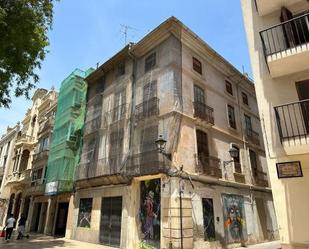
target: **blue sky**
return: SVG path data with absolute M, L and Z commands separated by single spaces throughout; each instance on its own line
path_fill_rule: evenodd
M 242 72 L 242 66 L 251 76 L 251 70 L 240 4 L 239 0 L 197 0 L 193 1 L 175 0 L 159 0 L 153 1 L 145 0 L 61 0 L 55 3 L 53 28 L 49 33 L 50 44 L 48 53 L 39 73 L 40 82 L 37 86 L 49 89 L 53 86 L 58 90 L 61 82 L 74 68 L 86 69 L 90 67 L 95 67 L 97 63 L 103 62 L 124 46 L 124 37 L 121 31 L 121 23 L 136 28 L 128 32 L 128 40 L 136 42 L 170 16 L 175 16 Z M 23 97 L 14 98 L 10 109 L 0 109 L 0 135 L 4 132 L 8 124 L 12 126 L 22 119 L 27 109 L 32 104 Z

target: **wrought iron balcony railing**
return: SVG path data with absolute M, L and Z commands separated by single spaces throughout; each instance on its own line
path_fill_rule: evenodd
M 153 150 L 131 155 L 130 156 L 122 154 L 112 155 L 106 158 L 102 158 L 97 160 L 83 160 L 77 169 L 76 174 L 76 180 L 80 180 L 84 179 L 97 177 L 102 176 L 106 176 L 118 174 L 123 174 L 129 176 L 137 176 L 155 174 L 161 173 L 166 171 L 170 164 L 169 160 L 165 159 L 162 154 L 159 153 L 158 150 Z
M 280 138 L 281 142 L 288 140 L 294 140 L 298 139 L 306 143 L 309 136 L 309 99 L 304 100 L 283 105 L 277 106 L 274 109 Z
M 199 102 L 193 102 L 194 108 L 194 117 L 200 118 L 201 119 L 206 122 L 213 125 L 214 123 L 214 121 L 213 108 L 206 105 L 206 104 Z
M 143 102 L 135 107 L 135 116 L 138 121 L 153 116 L 159 115 L 159 100 L 157 97 L 153 97 L 153 98 Z
M 197 173 L 198 173 L 215 177 L 219 178 L 223 177 L 222 176 L 221 162 L 219 158 L 207 155 L 200 154 L 198 155 L 196 154 L 197 163 L 196 168 Z
M 261 144 L 260 143 L 259 133 L 249 128 L 246 128 L 246 137 L 252 142 L 257 145 Z
M 267 56 L 286 51 L 294 49 L 302 51 L 304 48 L 301 46 L 306 44 L 306 50 L 308 49 L 309 37 L 309 12 L 303 15 L 281 23 L 266 29 L 262 31 L 260 31 L 260 35 L 262 40 L 264 55 Z

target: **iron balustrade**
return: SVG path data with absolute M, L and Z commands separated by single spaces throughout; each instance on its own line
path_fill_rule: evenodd
M 100 176 L 106 176 L 118 174 L 123 174 L 129 176 L 138 176 L 145 175 L 162 173 L 166 172 L 170 165 L 170 161 L 163 156 L 158 150 L 152 150 L 130 155 L 121 154 L 113 155 L 109 155 L 109 157 L 97 159 L 93 159 L 87 160 L 87 158 L 82 158 L 81 162 L 78 167 L 76 171 L 76 179 L 78 180 L 97 177 Z
M 219 158 L 212 156 L 201 154 L 196 154 L 197 161 L 196 170 L 198 173 L 212 176 L 220 178 L 222 177 L 221 162 Z
M 294 140 L 299 139 L 300 141 L 303 137 L 307 144 L 307 139 L 309 135 L 309 99 L 291 103 L 274 107 L 277 124 L 280 138 L 281 142 L 288 140 Z
M 246 128 L 246 134 L 247 138 L 255 144 L 258 145 L 260 144 L 259 133 L 249 128 Z
M 303 49 L 302 45 L 305 45 L 305 49 L 308 49 L 309 37 L 309 13 L 300 16 L 281 23 L 268 28 L 264 30 L 260 31 L 260 35 L 262 42 L 265 57 L 281 52 L 290 50 L 294 49 L 302 51 Z
M 193 102 L 194 108 L 194 117 L 196 117 L 201 119 L 213 125 L 214 123 L 214 118 L 213 111 L 214 111 L 212 107 L 210 107 L 203 103 L 199 102 Z
M 155 116 L 159 115 L 159 100 L 157 97 L 153 97 L 148 100 L 143 102 L 135 107 L 135 115 L 137 120 L 140 120 L 151 117 L 151 116 Z

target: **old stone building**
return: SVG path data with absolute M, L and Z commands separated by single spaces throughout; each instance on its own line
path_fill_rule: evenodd
M 55 116 L 57 105 L 57 94 L 55 91 L 51 91 L 42 98 L 42 102 L 38 108 L 38 116 L 37 116 L 39 128 L 37 134 L 37 141 L 35 147 L 32 163 L 31 172 L 31 184 L 26 192 L 27 200 L 29 200 L 29 210 L 27 215 L 28 219 L 26 230 L 32 232 L 51 234 L 50 229 L 52 221 L 47 218 L 51 210 L 48 210 L 48 203 L 50 202 L 50 198 L 45 195 L 45 188 L 47 165 L 50 144 L 54 123 Z
M 237 70 L 176 18 L 171 17 L 137 43 L 128 45 L 99 67 L 85 79 L 88 83 L 87 108 L 81 158 L 75 177 L 74 197 L 70 203 L 66 237 L 121 248 L 135 248 L 144 243 L 159 248 L 220 248 L 228 245 L 251 244 L 275 239 L 274 232 L 277 228 L 271 190 L 269 186 L 261 129 L 256 100 L 254 85 L 248 78 Z
M 21 123 L 22 125 L 21 129 L 17 131 L 15 142 L 13 146 L 13 155 L 10 162 L 10 167 L 7 168 L 7 176 L 3 184 L 3 191 L 8 204 L 5 210 L 6 214 L 12 214 L 18 220 L 22 213 L 27 219 L 27 227 L 32 221 L 32 217 L 28 216 L 34 200 L 33 195 L 34 195 L 33 186 L 34 179 L 38 179 L 38 175 L 37 168 L 32 167 L 37 165 L 31 162 L 36 162 L 37 156 L 37 150 L 38 144 L 42 142 L 39 138 L 42 131 L 41 125 L 46 115 L 45 111 L 52 103 L 54 104 L 56 100 L 56 95 L 55 91 L 47 91 L 46 89 L 39 88 L 35 92 L 32 98 L 32 105 L 26 113 Z M 41 165 L 42 169 L 41 178 L 43 178 L 43 169 L 44 165 Z
M 16 138 L 17 138 L 20 127 L 19 123 L 14 127 L 8 127 L 5 134 L 3 134 L 0 140 L 0 227 L 4 225 L 4 221 L 7 215 L 6 211 L 7 211 L 8 206 L 9 202 L 9 197 L 10 197 L 8 192 L 5 188 L 5 184 L 12 167 L 12 160 L 14 153 L 14 149 Z
M 242 0 L 242 8 L 248 43 L 260 114 L 263 118 L 264 138 L 268 153 L 267 158 L 269 174 L 273 190 L 274 201 L 278 222 L 278 230 L 275 232 L 281 236 L 282 248 L 309 248 L 309 212 L 309 145 L 308 141 L 309 135 L 309 32 L 309 2 L 305 0 L 276 0 L 272 1 L 258 0 Z

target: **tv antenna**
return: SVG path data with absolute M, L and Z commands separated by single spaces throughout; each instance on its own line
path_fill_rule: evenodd
M 139 30 L 135 28 L 127 25 L 121 24 L 120 25 L 122 28 L 120 32 L 124 35 L 125 43 L 125 45 L 127 45 L 128 31 L 131 30 L 137 30 L 135 31 Z

